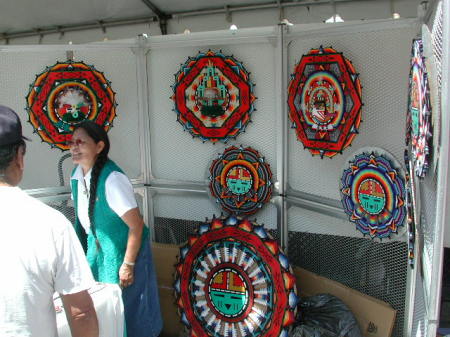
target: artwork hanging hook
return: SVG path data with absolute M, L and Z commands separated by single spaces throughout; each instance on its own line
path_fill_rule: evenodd
M 66 54 L 67 61 L 72 62 L 74 61 L 74 51 L 72 50 L 68 50 L 67 49 Z

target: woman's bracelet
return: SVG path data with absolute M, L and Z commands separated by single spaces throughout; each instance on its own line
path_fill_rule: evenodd
M 128 266 L 134 266 L 135 264 L 135 262 L 122 261 L 124 262 L 122 263 Z

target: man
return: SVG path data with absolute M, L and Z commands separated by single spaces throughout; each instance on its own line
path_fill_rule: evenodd
M 57 291 L 61 296 L 73 337 L 98 337 L 98 321 L 92 299 L 87 291 L 94 283 L 92 275 L 77 237 L 69 221 L 60 213 L 37 200 L 30 197 L 17 186 L 22 179 L 24 167 L 25 144 L 20 120 L 15 112 L 4 106 L 0 106 L 0 265 L 2 270 L 0 278 L 0 337 L 57 337 L 55 309 L 53 303 L 53 295 Z

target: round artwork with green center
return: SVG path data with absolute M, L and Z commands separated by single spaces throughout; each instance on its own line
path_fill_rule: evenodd
M 227 211 L 234 214 L 250 215 L 255 213 L 266 203 L 270 200 L 272 192 L 272 173 L 269 165 L 261 155 L 254 148 L 241 146 L 239 147 L 232 146 L 227 148 L 212 163 L 210 167 L 210 189 L 212 197 Z
M 199 224 L 195 232 L 189 236 L 187 244 L 181 247 L 175 275 L 174 290 L 181 320 L 189 330 L 189 336 L 202 337 L 288 337 L 290 328 L 295 320 L 298 300 L 294 274 L 288 260 L 276 241 L 263 226 L 244 218 L 230 217 L 216 218 Z

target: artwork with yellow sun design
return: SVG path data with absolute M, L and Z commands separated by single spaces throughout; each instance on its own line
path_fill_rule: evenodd
M 232 146 L 228 148 L 214 160 L 210 168 L 210 190 L 212 195 L 221 206 L 225 210 L 233 214 L 248 215 L 256 213 L 263 205 L 269 201 L 272 193 L 272 173 L 269 164 L 265 162 L 264 157 L 260 156 L 259 152 L 249 147 L 245 148 Z

